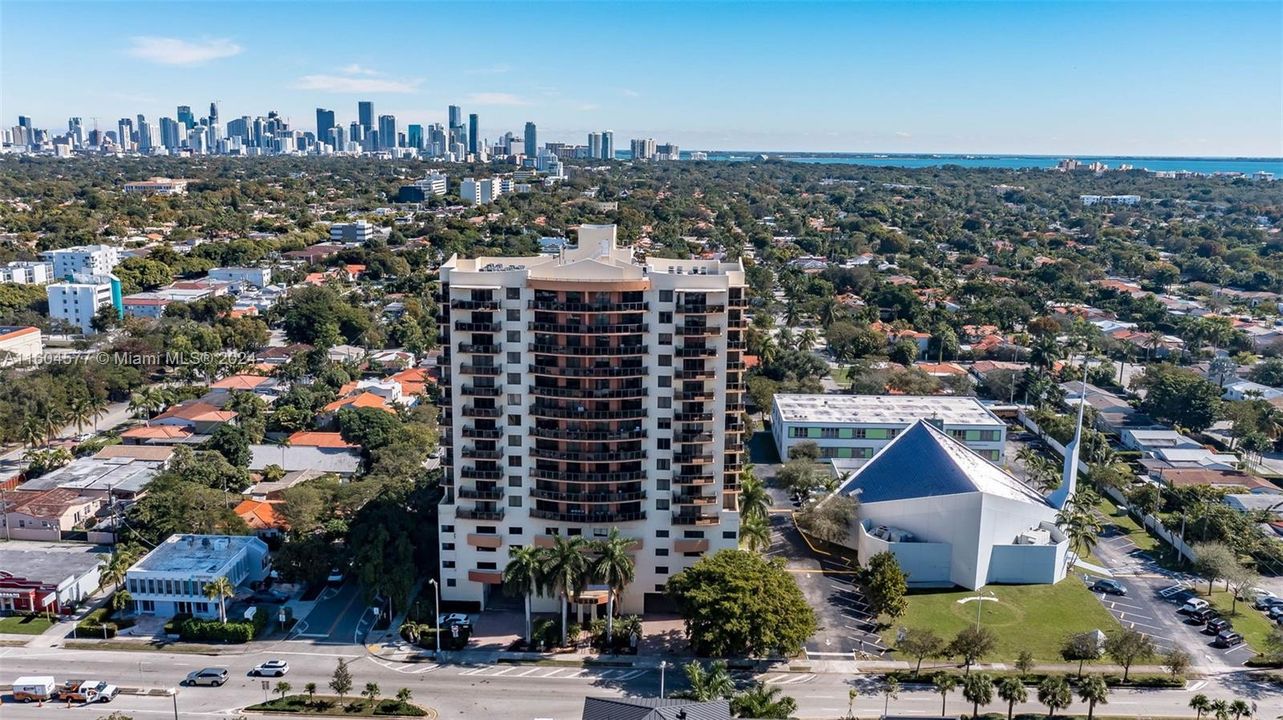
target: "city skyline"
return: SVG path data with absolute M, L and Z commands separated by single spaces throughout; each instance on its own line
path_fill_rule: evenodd
M 481 138 L 495 141 L 506 131 L 520 137 L 526 121 L 538 124 L 540 140 L 582 143 L 589 133 L 613 128 L 616 139 L 655 137 L 694 149 L 841 152 L 930 152 L 1236 156 L 1283 156 L 1283 133 L 1275 121 L 1283 101 L 1283 50 L 1240 42 L 1259 27 L 1279 24 L 1283 11 L 1274 3 L 1072 4 L 757 5 L 733 14 L 716 5 L 595 5 L 466 6 L 483 28 L 502 20 L 547 41 L 534 50 L 516 41 L 481 56 L 464 50 L 474 36 L 440 31 L 422 40 L 424 21 L 464 9 L 450 4 L 362 4 L 361 12 L 394 16 L 398 21 L 376 31 L 345 23 L 337 45 L 316 45 L 315 32 L 332 32 L 333 19 L 300 14 L 296 4 L 257 4 L 253 24 L 221 5 L 183 4 L 158 17 L 152 4 L 18 3 L 6 3 L 1 100 L 6 125 L 17 115 L 31 116 L 36 127 L 60 129 L 72 115 L 109 130 L 118 118 L 145 115 L 155 123 L 182 104 L 200 108 L 217 99 L 223 121 L 276 111 L 296 128 L 313 129 L 316 108 L 334 109 L 337 127 L 357 121 L 356 102 L 373 100 L 375 117 L 395 115 L 398 127 L 446 122 L 445 107 L 452 103 L 481 116 Z M 657 37 L 618 25 L 638 9 L 675 32 Z M 128 70 L 108 84 L 85 82 L 84 69 L 102 62 Z M 60 33 L 33 33 L 53 13 L 60 13 Z M 587 33 L 593 17 L 610 32 Z

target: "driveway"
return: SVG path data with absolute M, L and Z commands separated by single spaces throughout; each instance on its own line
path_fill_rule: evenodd
M 361 644 L 365 633 L 370 627 L 373 615 L 358 582 L 349 582 L 337 588 L 328 588 L 323 591 L 311 612 L 297 624 L 290 634 L 290 639 L 310 640 L 318 644 Z

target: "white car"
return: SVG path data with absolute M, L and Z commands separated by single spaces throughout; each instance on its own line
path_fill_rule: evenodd
M 451 613 L 438 615 L 437 622 L 439 627 L 444 627 L 456 624 L 467 624 L 469 621 L 468 615 L 461 613 Z
M 280 677 L 285 675 L 289 670 L 289 664 L 284 660 L 275 659 L 269 660 L 256 666 L 252 670 L 250 674 L 261 677 Z
M 1206 601 L 1198 598 L 1190 598 L 1178 611 L 1179 613 L 1188 614 L 1208 608 L 1210 604 Z

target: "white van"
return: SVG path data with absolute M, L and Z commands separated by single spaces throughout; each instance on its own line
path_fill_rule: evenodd
M 56 684 L 55 679 L 51 676 L 24 676 L 16 679 L 12 686 L 12 694 L 16 702 L 44 702 L 53 699 Z

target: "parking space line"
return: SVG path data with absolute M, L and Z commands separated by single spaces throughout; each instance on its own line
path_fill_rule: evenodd
M 516 669 L 516 666 L 510 666 L 502 669 L 497 672 L 493 673 L 492 676 L 500 676 L 512 671 L 512 670 Z
M 535 667 L 518 674 L 514 677 L 524 677 L 533 673 L 539 670 L 541 668 Z

